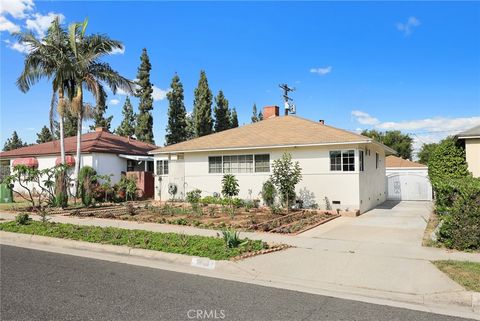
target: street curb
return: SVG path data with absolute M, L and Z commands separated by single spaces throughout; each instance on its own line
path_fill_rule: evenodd
M 49 252 L 55 252 L 54 248 L 92 252 L 99 254 L 119 255 L 126 258 L 134 258 L 166 263 L 170 265 L 168 269 L 182 273 L 194 274 L 234 281 L 321 295 L 331 296 L 346 299 L 393 306 L 442 314 L 460 316 L 480 320 L 480 293 L 464 291 L 460 292 L 440 293 L 423 295 L 419 294 L 393 293 L 388 294 L 383 291 L 337 286 L 333 284 L 311 284 L 307 286 L 296 284 L 291 280 L 269 276 L 259 276 L 251 272 L 240 270 L 233 261 L 219 261 L 211 260 L 216 267 L 214 271 L 208 272 L 200 267 L 194 270 L 190 270 L 194 256 L 127 247 L 114 245 L 94 243 L 34 235 L 0 231 L 0 244 L 17 246 L 38 249 L 38 245 L 50 247 Z M 79 255 L 74 253 L 68 253 L 72 255 Z

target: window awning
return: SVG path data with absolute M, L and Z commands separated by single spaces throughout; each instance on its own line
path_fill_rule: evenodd
M 27 158 L 18 158 L 13 160 L 13 167 L 17 166 L 18 165 L 24 165 L 28 167 L 34 168 L 38 168 L 38 160 L 34 157 L 31 157 Z
M 152 156 L 145 156 L 131 155 L 119 154 L 118 156 L 122 158 L 129 159 L 129 160 L 142 161 L 154 161 L 154 157 Z

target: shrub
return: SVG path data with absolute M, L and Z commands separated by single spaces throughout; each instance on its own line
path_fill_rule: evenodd
M 432 182 L 437 182 L 444 179 L 450 179 L 463 178 L 469 175 L 467 164 L 465 158 L 465 152 L 463 148 L 459 146 L 454 138 L 446 138 L 439 143 L 437 147 L 433 150 L 428 163 L 428 170 L 429 176 Z
M 261 194 L 261 195 L 265 203 L 268 207 L 272 207 L 274 205 L 277 192 L 275 186 L 272 182 L 271 180 L 268 180 L 263 183 Z
M 137 187 L 135 179 L 126 177 L 127 176 L 123 176 L 117 186 L 118 190 L 120 193 L 118 194 L 124 194 L 127 201 L 130 200 L 134 200 L 136 197 Z
M 226 174 L 223 176 L 222 183 L 222 192 L 223 196 L 230 199 L 238 195 L 239 193 L 239 188 L 238 181 L 234 175 L 230 174 Z
M 247 243 L 248 241 L 241 242 L 243 241 L 240 238 L 240 233 L 236 231 L 232 230 L 224 230 L 223 232 L 222 230 L 223 238 L 223 239 L 227 248 L 236 248 L 242 245 Z
M 15 222 L 20 225 L 25 225 L 29 223 L 32 219 L 30 218 L 28 213 L 21 213 L 15 216 Z
M 199 189 L 195 189 L 186 193 L 186 201 L 192 205 L 192 207 L 195 207 L 199 202 L 201 198 L 201 190 Z
M 436 209 L 441 217 L 441 225 L 438 234 L 438 240 L 450 248 L 461 250 L 469 250 L 480 249 L 480 178 L 467 177 L 461 180 L 460 179 L 443 181 L 442 184 L 438 184 L 438 188 Z
M 83 166 L 80 170 L 78 179 L 80 196 L 83 205 L 87 207 L 93 204 L 94 200 L 93 191 L 97 184 L 96 175 L 96 171 L 90 166 Z

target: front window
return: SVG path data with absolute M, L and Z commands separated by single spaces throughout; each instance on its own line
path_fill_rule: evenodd
M 355 154 L 354 150 L 346 150 L 344 151 L 330 151 L 330 170 L 333 171 L 355 171 Z
M 155 174 L 160 175 L 168 175 L 169 171 L 169 164 L 168 160 L 157 160 L 156 165 L 157 173 Z
M 270 170 L 270 156 L 269 154 L 265 154 L 263 155 L 255 155 L 255 172 L 269 172 Z
M 250 154 L 248 155 L 239 155 L 217 156 L 211 156 L 208 158 L 209 166 L 209 173 L 242 173 L 265 172 L 270 172 L 270 158 L 269 154 L 255 155 Z
M 222 157 L 220 156 L 217 156 L 213 157 L 209 157 L 209 173 L 222 173 Z

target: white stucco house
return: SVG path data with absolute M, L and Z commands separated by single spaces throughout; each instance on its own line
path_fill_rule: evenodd
M 122 174 L 135 171 L 153 172 L 153 157 L 147 153 L 158 146 L 138 141 L 134 139 L 115 135 L 102 128 L 97 128 L 96 130 L 82 135 L 82 149 L 81 166 L 91 166 L 101 175 L 111 175 L 112 184 L 119 182 Z M 2 168 L 2 175 L 12 171 L 14 165 L 19 164 L 24 164 L 35 167 L 39 169 L 44 169 L 53 167 L 60 162 L 60 144 L 58 139 L 50 142 L 32 145 L 0 153 L 0 164 Z M 76 136 L 65 138 L 65 151 L 67 155 L 67 163 L 73 166 L 77 160 L 74 156 L 76 152 Z M 16 183 L 14 190 L 20 191 L 20 186 Z
M 302 169 L 302 181 L 297 185 L 296 195 L 306 204 L 314 202 L 321 208 L 325 207 L 326 196 L 334 209 L 358 210 L 363 213 L 386 200 L 385 157 L 395 151 L 367 137 L 351 132 L 295 116 L 279 116 L 279 106 L 269 106 L 264 109 L 264 120 L 259 122 L 193 139 L 188 141 L 152 150 L 156 164 L 155 169 L 155 199 L 165 201 L 170 199 L 169 185 L 175 185 L 177 190 L 176 198 L 183 198 L 188 191 L 199 188 L 204 196 L 221 192 L 221 181 L 224 173 L 233 173 L 239 181 L 240 193 L 239 197 L 246 199 L 258 198 L 263 184 L 270 176 L 272 162 L 281 157 L 284 152 L 290 153 L 294 161 L 298 161 Z
M 468 167 L 469 171 L 473 174 L 474 177 L 480 177 L 480 125 L 469 129 L 458 134 L 457 137 L 460 140 L 464 142 L 465 148 L 465 154 Z
M 398 157 L 390 154 L 386 159 L 387 200 L 406 201 L 431 201 L 433 197 L 432 187 L 428 175 L 428 167 L 425 165 Z

